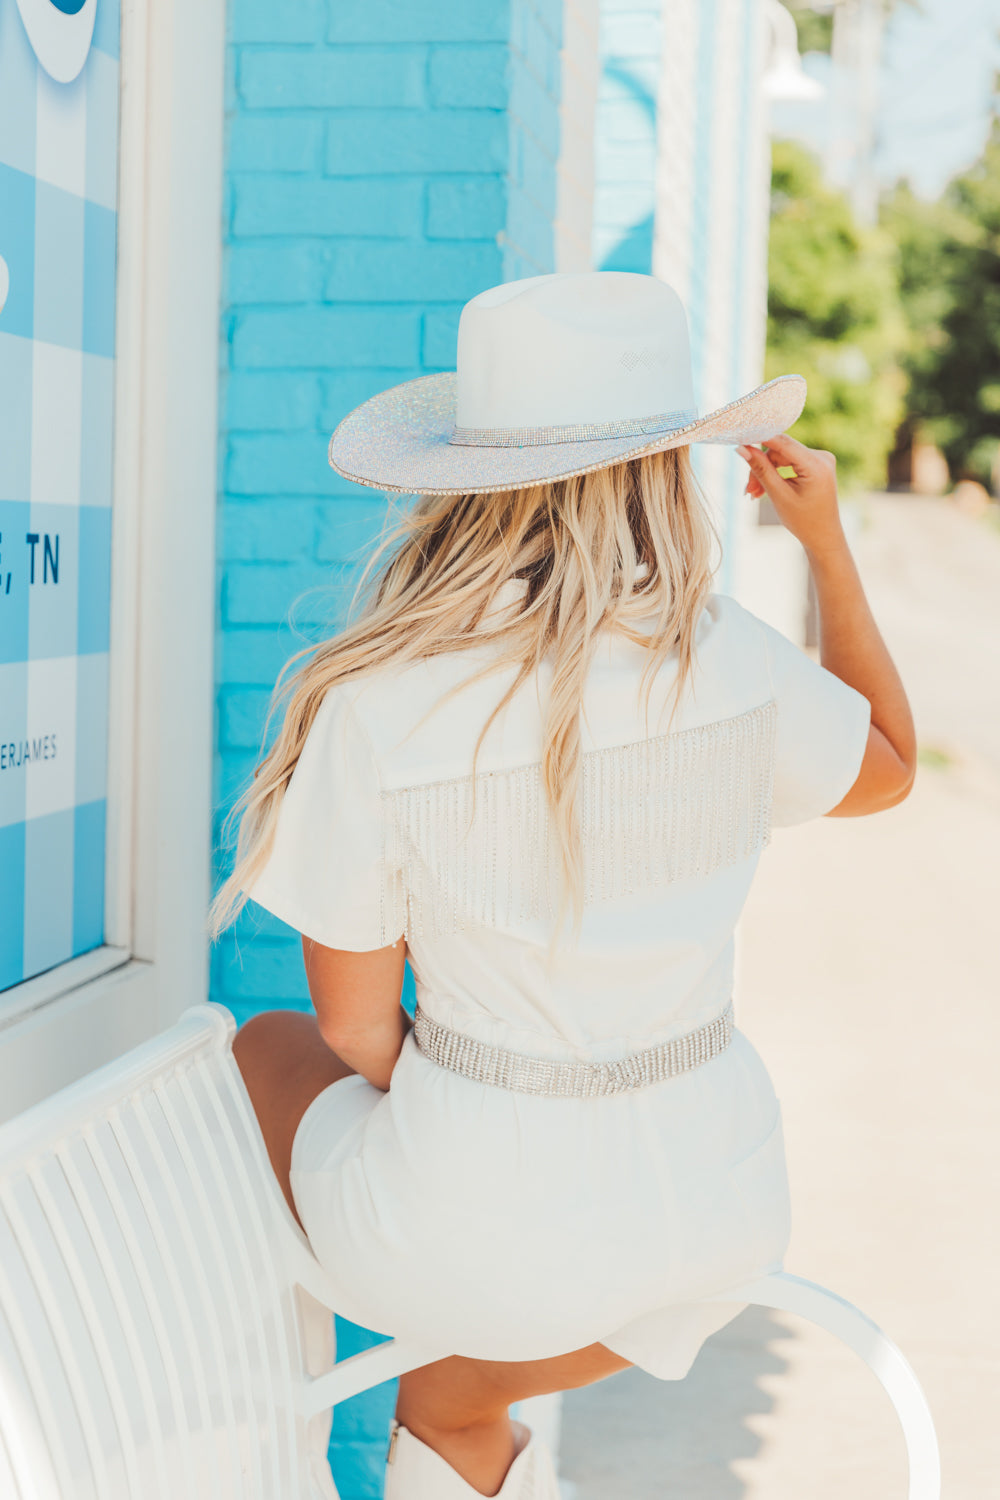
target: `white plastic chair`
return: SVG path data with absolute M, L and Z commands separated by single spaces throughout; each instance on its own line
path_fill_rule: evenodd
M 0 1497 L 20 1500 L 338 1500 L 325 1457 L 335 1404 L 451 1352 L 386 1341 L 336 1365 L 328 1282 L 278 1190 L 231 1048 L 235 1026 L 227 1010 L 207 1004 L 190 1009 L 171 1030 L 0 1127 Z M 910 1500 L 938 1500 L 939 1462 L 933 1423 L 919 1384 L 903 1356 L 863 1314 L 830 1292 L 784 1272 L 712 1300 L 753 1302 L 798 1313 L 844 1340 L 878 1374 L 902 1422 L 910 1463 Z

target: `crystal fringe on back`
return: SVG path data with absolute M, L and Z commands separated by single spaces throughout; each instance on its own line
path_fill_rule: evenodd
M 770 841 L 777 704 L 772 700 L 736 716 L 690 729 L 583 753 L 579 801 L 586 901 L 601 901 L 678 880 L 708 875 L 751 855 Z M 497 926 L 555 916 L 558 901 L 560 856 L 554 825 L 545 799 L 539 762 L 383 792 L 387 905 L 381 916 L 383 934 L 440 934 L 478 925 Z

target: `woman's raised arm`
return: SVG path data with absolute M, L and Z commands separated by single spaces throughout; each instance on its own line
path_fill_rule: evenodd
M 819 614 L 821 665 L 866 697 L 871 705 L 871 726 L 866 753 L 856 782 L 829 816 L 857 816 L 879 811 L 901 802 L 911 790 L 916 770 L 916 738 L 911 711 L 903 684 L 876 624 L 842 526 L 838 504 L 835 457 L 828 452 L 811 449 L 785 434 L 769 440 L 765 449 L 747 446 L 737 449 L 751 469 L 747 491 L 754 496 L 768 494 L 782 523 L 803 544 L 814 580 Z M 778 467 L 793 467 L 795 477 L 781 477 Z

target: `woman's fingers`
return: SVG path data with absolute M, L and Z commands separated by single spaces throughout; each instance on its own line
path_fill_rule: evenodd
M 767 448 L 788 456 L 797 455 L 804 463 L 811 455 L 815 456 L 816 450 L 812 450 L 787 434 L 781 433 L 767 439 L 766 444 Z
M 795 468 L 797 476 L 805 478 L 823 474 L 830 470 L 835 470 L 836 460 L 832 454 L 823 450 L 812 449 L 786 434 L 780 434 L 767 440 L 766 445 L 768 452 L 776 458 L 779 466 L 790 465 Z
M 791 492 L 787 481 L 778 474 L 777 469 L 771 458 L 760 449 L 749 445 L 742 445 L 737 450 L 749 465 L 752 477 L 757 480 L 763 491 L 773 498 L 791 498 Z

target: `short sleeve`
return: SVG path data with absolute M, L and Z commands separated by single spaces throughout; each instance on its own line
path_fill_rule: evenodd
M 772 691 L 778 707 L 772 824 L 786 826 L 820 817 L 838 805 L 858 777 L 866 751 L 872 706 L 863 695 L 816 662 L 781 633 L 763 621 L 757 621 L 763 631 Z
M 394 931 L 393 881 L 385 856 L 383 810 L 378 771 L 371 745 L 347 692 L 334 685 L 321 702 L 279 806 L 275 836 L 267 862 L 244 889 L 247 895 L 285 922 L 327 947 L 361 952 L 392 944 L 402 933 L 402 924 Z

